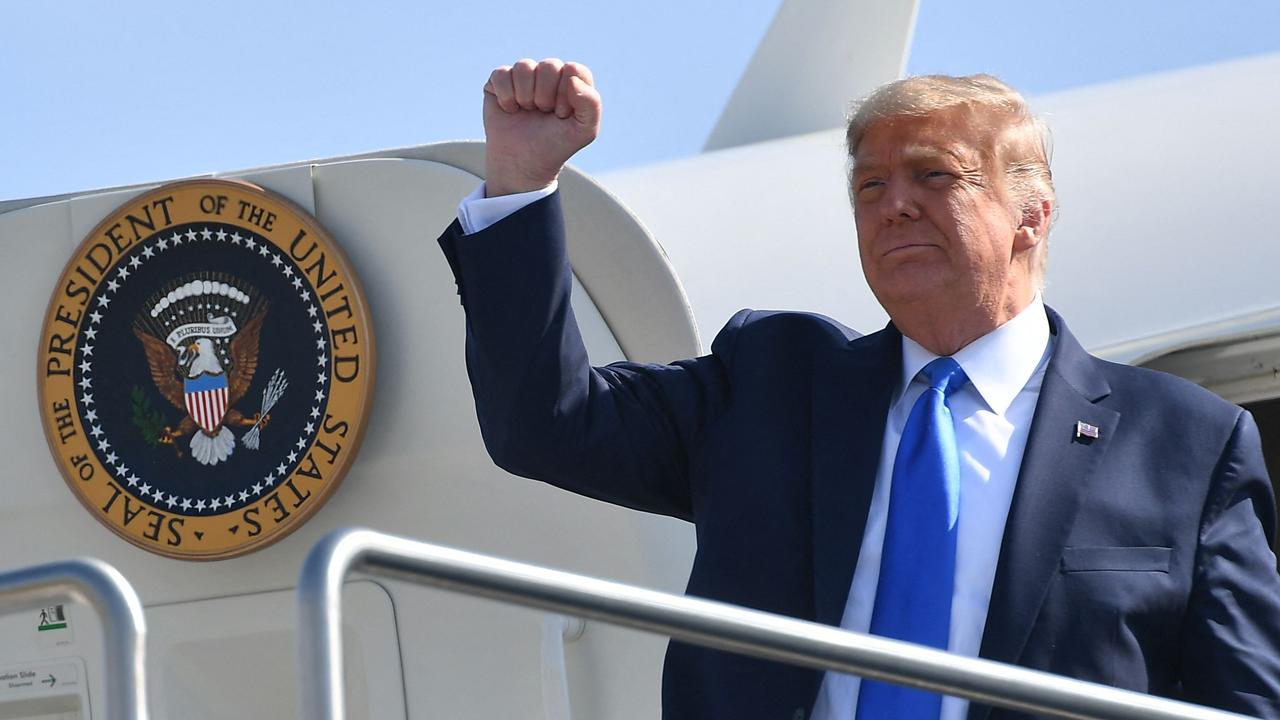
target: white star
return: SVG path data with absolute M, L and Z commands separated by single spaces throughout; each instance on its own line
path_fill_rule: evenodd
M 319 354 L 317 358 L 318 365 L 323 367 L 327 365 L 327 357 L 323 354 Z
M 158 242 L 157 245 L 162 251 L 168 249 L 168 240 L 162 237 Z
M 235 244 L 240 244 L 241 240 L 242 240 L 242 236 L 237 232 L 232 235 L 232 242 Z
M 266 243 L 263 243 L 259 250 L 259 254 L 265 257 L 270 254 Z
M 151 485 L 144 483 L 139 489 L 142 495 L 150 495 Z
M 191 505 L 191 501 L 187 498 L 184 497 L 181 504 L 181 509 L 185 511 L 186 510 L 190 509 Z
M 300 289 L 298 293 L 299 297 L 303 302 L 309 300 L 307 291 L 304 287 L 304 289 Z
M 87 360 L 83 360 L 79 367 L 82 373 L 87 373 L 92 369 L 90 364 Z
M 171 236 L 170 240 L 175 247 L 182 243 L 182 237 L 179 233 L 175 232 L 173 236 Z
M 116 292 L 119 288 L 119 283 L 113 279 L 108 281 L 107 287 L 109 292 Z
M 313 305 L 308 305 L 307 311 L 309 316 L 314 318 L 317 312 L 317 308 Z
M 249 249 L 254 249 L 256 246 L 256 244 L 251 236 L 247 236 L 245 239 L 245 246 Z
M 82 349 L 83 355 L 87 356 L 93 353 L 93 345 L 85 345 Z
M 305 427 L 305 432 L 309 434 L 313 432 L 315 427 L 313 423 L 308 423 Z
M 319 406 L 311 408 L 310 417 L 315 418 L 319 416 Z
M 205 507 L 205 501 L 202 499 L 196 502 L 195 509 L 201 512 Z
M 193 229 L 189 229 L 185 234 L 188 239 L 193 242 L 196 240 L 196 234 Z M 204 238 L 207 239 L 209 238 Z
M 316 402 L 323 401 L 324 397 L 324 389 L 320 389 L 316 391 L 316 398 Z
M 117 463 L 118 457 L 113 451 L 106 456 L 107 463 L 113 465 Z
M 118 272 L 117 271 L 117 275 L 122 281 L 128 278 L 130 273 L 127 267 L 121 266 Z
M 272 255 L 272 262 L 273 266 L 279 266 L 283 263 L 278 255 Z
M 232 504 L 234 500 L 234 495 L 229 495 L 224 498 L 224 503 L 229 509 Z
M 104 307 L 108 306 L 111 300 L 105 295 L 98 297 L 99 306 Z
M 139 479 L 136 475 L 131 474 L 125 479 L 131 487 L 136 487 Z
M 175 505 L 177 499 L 175 495 L 170 494 L 165 501 L 166 505 L 171 508 Z
M 142 263 L 136 255 L 135 255 L 130 259 L 129 266 L 137 269 Z
M 323 372 L 319 372 L 317 378 L 317 383 L 323 384 L 327 378 L 327 373 Z
M 87 411 L 85 415 L 85 419 L 90 422 L 96 421 L 97 417 L 96 410 L 92 410 Z
M 92 340 L 96 339 L 96 333 L 97 333 L 96 329 L 90 328 L 85 330 L 84 334 L 86 338 Z
M 260 494 L 262 490 L 262 485 L 259 483 L 255 483 L 252 487 L 254 494 Z
M 301 288 L 303 284 L 301 278 L 295 277 L 292 281 L 292 286 L 296 289 Z
M 98 441 L 98 447 L 102 452 L 106 452 L 110 447 L 110 443 L 105 439 L 101 439 L 103 440 Z
M 300 438 L 296 445 L 297 448 L 300 449 L 304 448 L 306 445 L 306 439 L 304 438 Z
M 100 321 L 102 317 L 100 313 L 95 310 L 89 315 L 91 322 L 96 324 Z
M 322 331 L 323 327 L 323 323 L 317 320 L 313 324 L 313 330 L 318 333 Z
M 283 463 L 277 467 L 277 473 L 278 473 L 283 476 L 287 468 L 287 466 Z
M 143 254 L 147 259 L 151 259 L 155 254 L 155 250 L 150 246 L 148 246 L 143 249 Z
M 91 430 L 90 434 L 95 438 L 101 436 L 104 432 L 100 426 L 94 425 Z
M 202 229 L 200 233 L 202 239 L 207 241 L 213 238 L 213 234 L 207 227 Z
M 117 465 L 117 473 L 121 476 L 127 476 L 130 472 L 129 467 L 122 465 Z
M 271 473 L 264 477 L 264 481 L 269 485 L 274 482 L 275 478 L 275 473 Z
M 79 383 L 81 387 L 86 389 L 91 387 L 91 379 L 87 376 L 83 376 Z
M 83 394 L 81 399 L 83 404 L 88 405 L 94 402 L 92 394 Z
M 218 241 L 225 241 L 226 235 L 225 230 L 219 229 L 216 234 Z
M 284 272 L 285 276 L 288 277 L 292 277 L 293 275 L 293 271 L 291 267 L 287 266 L 286 266 L 283 272 Z
M 323 339 L 319 339 L 315 342 L 317 342 L 317 350 L 321 350 L 325 349 L 325 340 Z
M 249 496 L 249 493 L 246 491 L 241 491 L 239 495 L 239 500 L 242 501 L 246 500 Z
M 296 452 L 292 452 L 287 456 L 290 463 L 296 462 L 297 457 L 297 453 Z
M 210 503 L 210 508 L 214 510 L 218 510 L 221 506 L 221 500 L 215 497 Z

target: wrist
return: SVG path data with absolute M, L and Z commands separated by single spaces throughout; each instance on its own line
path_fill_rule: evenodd
M 534 172 L 493 163 L 486 163 L 485 192 L 486 197 L 494 197 L 542 190 L 550 186 L 558 180 L 558 169 L 553 172 Z

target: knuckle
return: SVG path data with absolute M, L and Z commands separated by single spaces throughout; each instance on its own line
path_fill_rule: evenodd
M 527 58 L 523 58 L 515 63 L 513 66 L 513 70 L 523 72 L 531 72 L 536 69 L 537 63 L 531 59 Z

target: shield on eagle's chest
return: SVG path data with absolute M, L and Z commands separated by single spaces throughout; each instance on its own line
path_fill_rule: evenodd
M 213 435 L 220 425 L 228 407 L 228 385 L 226 373 L 216 375 L 204 374 L 197 378 L 187 378 L 184 382 L 184 397 L 187 410 L 197 425 L 209 435 Z

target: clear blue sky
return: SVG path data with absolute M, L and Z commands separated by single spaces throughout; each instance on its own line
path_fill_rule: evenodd
M 0 28 L 0 169 L 0 200 L 243 168 L 450 139 L 480 137 L 479 88 L 493 66 L 521 56 L 578 58 L 592 65 L 607 103 L 602 139 L 575 160 L 590 173 L 697 153 L 779 5 L 778 0 L 651 0 L 628 3 L 564 0 L 543 11 L 537 2 L 261 2 L 177 3 L 146 0 L 38 2 L 7 3 Z M 1162 70 L 1280 50 L 1280 2 L 1265 0 L 1206 3 L 1201 0 L 1084 0 L 1038 3 L 1013 0 L 922 0 L 909 72 L 995 72 L 1031 95 Z

